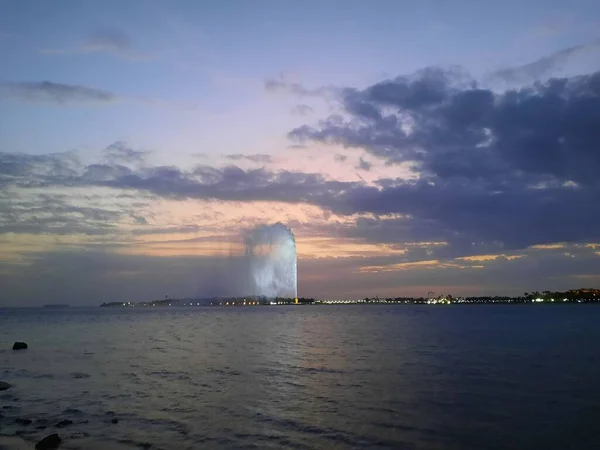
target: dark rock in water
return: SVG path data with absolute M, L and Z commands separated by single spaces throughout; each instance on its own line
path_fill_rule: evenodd
M 120 421 L 119 420 L 115 418 L 116 419 L 112 419 L 111 422 L 111 423 L 116 424 Z
M 15 418 L 15 423 L 19 424 L 20 425 L 25 425 L 23 426 L 30 425 L 32 422 L 32 420 L 28 419 L 18 418 L 16 420 Z
M 28 345 L 24 342 L 15 342 L 13 345 L 12 349 L 14 350 L 18 350 L 27 349 L 28 347 Z
M 53 434 L 46 437 L 40 441 L 35 445 L 35 450 L 44 450 L 57 449 L 60 444 L 62 440 L 58 434 Z
M 9 389 L 12 385 L 8 383 L 0 381 L 0 391 L 6 390 Z
M 56 427 L 61 428 L 68 426 L 74 423 L 73 422 L 73 421 L 66 419 L 61 421 L 56 424 Z

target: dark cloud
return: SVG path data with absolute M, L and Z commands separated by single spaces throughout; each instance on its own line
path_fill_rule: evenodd
M 41 178 L 46 179 L 67 180 L 77 175 L 80 168 L 79 160 L 71 153 L 63 153 L 42 155 L 18 154 L 4 153 L 0 152 L 0 186 L 8 186 L 17 183 L 23 187 L 27 187 L 36 183 Z
M 131 214 L 132 219 L 134 219 L 135 223 L 138 225 L 148 225 L 148 222 L 146 218 L 142 216 L 138 216 L 134 214 Z
M 543 57 L 533 62 L 523 65 L 499 70 L 490 75 L 490 79 L 504 81 L 510 83 L 528 83 L 540 79 L 558 69 L 563 68 L 574 56 L 600 51 L 600 40 L 588 43 L 577 45 L 562 50 Z
M 371 163 L 367 161 L 362 157 L 360 157 L 358 165 L 357 164 L 356 169 L 366 171 L 370 171 L 372 167 L 372 163 Z
M 340 162 L 342 163 L 346 161 L 347 159 L 347 155 L 341 154 L 336 154 L 335 153 L 334 158 L 336 162 Z
M 499 94 L 480 88 L 458 73 L 429 68 L 414 77 L 401 77 L 379 83 L 362 90 L 341 89 L 340 102 L 347 117 L 332 116 L 321 121 L 315 126 L 303 126 L 290 132 L 290 137 L 300 143 L 315 141 L 363 149 L 389 164 L 409 163 L 420 176 L 416 181 L 380 179 L 377 186 L 356 185 L 322 204 L 335 212 L 344 214 L 371 213 L 379 215 L 400 214 L 402 219 L 390 219 L 398 229 L 394 236 L 401 241 L 416 235 L 425 240 L 436 239 L 447 240 L 455 250 L 464 253 L 479 248 L 523 248 L 529 245 L 562 241 L 577 242 L 600 239 L 600 231 L 595 225 L 600 219 L 599 209 L 590 207 L 600 195 L 600 183 L 597 176 L 600 167 L 600 79 L 600 73 L 566 79 L 554 79 L 528 87 Z
M 41 82 L 12 82 L 0 84 L 0 91 L 4 96 L 8 96 L 30 101 L 42 101 L 63 104 L 74 102 L 114 102 L 118 97 L 111 92 L 89 87 L 43 81 Z
M 272 156 L 267 154 L 262 154 L 229 154 L 224 156 L 227 158 L 233 160 L 246 160 L 257 163 L 272 163 Z
M 356 183 L 329 180 L 318 174 L 287 171 L 270 171 L 264 168 L 244 170 L 234 165 L 222 168 L 200 165 L 189 172 L 173 166 L 160 166 L 137 168 L 132 168 L 115 163 L 103 164 L 92 164 L 75 168 L 64 164 L 62 155 L 47 155 L 42 158 L 33 155 L 0 153 L 0 168 L 4 168 L 4 173 L 0 172 L 0 183 L 18 188 L 35 187 L 104 187 L 122 190 L 132 190 L 143 191 L 163 198 L 176 199 L 211 199 L 231 201 L 250 201 L 259 200 L 270 201 L 320 203 L 334 197 Z
M 299 104 L 295 106 L 294 106 L 291 111 L 292 113 L 297 115 L 304 116 L 311 114 L 315 111 L 314 110 L 311 106 L 304 104 Z
M 419 170 L 431 175 L 445 177 L 489 175 L 494 172 L 513 172 L 520 171 L 541 175 L 556 176 L 566 181 L 582 181 L 591 177 L 589 166 L 598 164 L 598 154 L 594 150 L 598 132 L 596 126 L 599 110 L 600 73 L 569 79 L 555 79 L 529 87 L 500 94 L 478 88 L 458 89 L 441 79 L 428 77 L 418 84 L 399 80 L 380 83 L 352 95 L 354 105 L 358 96 L 361 102 L 379 110 L 387 108 L 388 112 L 380 117 L 352 107 L 346 111 L 351 117 L 349 121 L 337 116 L 331 116 L 316 127 L 303 126 L 292 131 L 290 137 L 302 142 L 311 141 L 332 142 L 351 147 L 364 148 L 374 155 L 391 163 L 408 161 L 418 163 Z
M 0 198 L 0 233 L 70 235 L 75 234 L 100 235 L 116 233 L 119 220 L 126 214 L 123 210 L 88 206 L 81 206 L 75 205 L 64 195 L 37 194 L 33 196 Z

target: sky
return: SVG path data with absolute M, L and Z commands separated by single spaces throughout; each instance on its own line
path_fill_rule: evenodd
M 104 2 L 0 0 L 0 306 L 33 306 L 51 303 L 94 305 L 104 302 L 244 294 L 236 284 L 235 259 L 245 232 L 262 224 L 285 223 L 297 236 L 299 296 L 327 299 L 440 295 L 520 295 L 525 292 L 600 286 L 600 3 L 594 0 L 477 1 L 389 0 L 253 0 L 190 1 L 108 0 Z

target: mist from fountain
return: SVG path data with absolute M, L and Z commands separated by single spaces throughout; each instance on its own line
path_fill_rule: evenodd
M 291 298 L 297 298 L 298 294 L 297 281 L 297 255 L 295 237 L 290 228 L 281 223 L 269 225 L 259 225 L 245 235 L 245 256 L 247 264 L 251 294 L 255 296 L 264 296 L 268 298 L 282 297 Z

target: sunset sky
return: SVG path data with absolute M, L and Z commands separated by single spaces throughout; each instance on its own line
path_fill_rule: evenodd
M 140 301 L 165 297 L 201 297 L 232 294 L 236 281 L 228 262 L 238 251 L 244 231 L 257 225 L 282 221 L 294 230 L 299 252 L 299 296 L 333 299 L 437 294 L 470 295 L 512 295 L 534 290 L 600 287 L 600 4 L 595 0 L 482 1 L 372 0 L 68 1 L 2 0 L 0 12 L 0 306 L 32 306 L 56 302 L 90 306 L 106 301 Z

